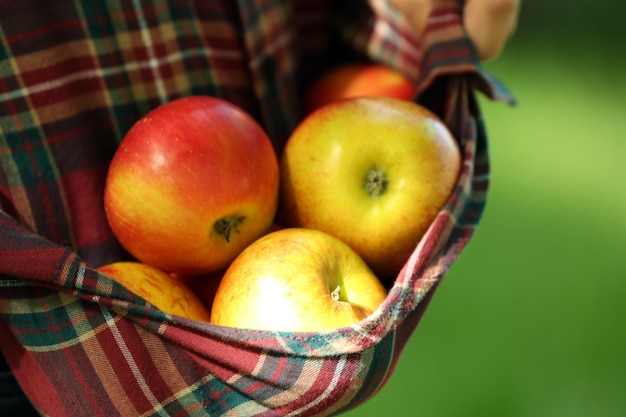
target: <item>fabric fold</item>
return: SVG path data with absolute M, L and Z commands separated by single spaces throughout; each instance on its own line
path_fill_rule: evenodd
M 417 327 L 444 276 L 469 241 L 482 216 L 489 186 L 489 161 L 486 132 L 474 91 L 485 91 L 491 99 L 513 100 L 502 84 L 482 70 L 461 26 L 460 11 L 456 2 L 442 2 L 433 12 L 423 39 L 417 39 L 397 12 L 385 1 L 371 0 L 366 13 L 357 17 L 335 15 L 332 20 L 343 28 L 343 39 L 367 59 L 385 63 L 413 76 L 419 89 L 415 100 L 438 113 L 454 133 L 462 150 L 463 168 L 454 192 L 393 283 L 384 304 L 370 317 L 352 326 L 320 333 L 274 332 L 227 328 L 167 315 L 96 270 L 94 259 L 109 259 L 105 256 L 80 256 L 81 249 L 37 234 L 9 215 L 22 206 L 7 198 L 21 190 L 15 182 L 1 177 L 0 250 L 0 347 L 26 394 L 42 413 L 57 416 L 94 415 L 248 415 L 335 415 L 358 406 L 376 394 L 390 378 L 407 343 Z M 214 9 L 199 10 L 195 16 L 164 2 L 142 12 L 143 34 L 154 34 L 154 53 L 173 47 L 169 22 L 158 23 L 158 18 L 178 16 L 177 27 L 191 32 L 184 36 L 186 45 L 202 41 L 209 45 L 233 45 L 233 52 L 221 55 L 222 66 L 212 67 L 207 76 L 198 69 L 211 62 L 174 53 L 148 62 L 185 63 L 192 75 L 185 81 L 162 68 L 162 87 L 197 82 L 185 89 L 154 96 L 140 105 L 130 99 L 129 108 L 144 108 L 180 94 L 207 91 L 215 80 L 231 80 L 228 89 L 236 101 L 257 115 L 275 136 L 284 136 L 298 120 L 298 54 L 291 56 L 286 50 L 297 47 L 296 39 L 309 39 L 289 28 L 293 4 L 285 1 L 239 0 L 236 20 L 228 30 L 243 30 L 242 37 L 207 39 L 192 31 L 203 32 L 223 16 L 234 16 L 232 3 L 215 2 Z M 29 151 L 26 142 L 34 142 L 35 135 L 18 144 L 19 131 L 3 135 L 3 169 Z M 326 1 L 298 0 L 300 10 L 320 10 L 318 23 L 323 23 Z M 55 158 L 58 144 L 43 135 L 37 137 L 54 165 L 64 166 Z M 109 247 L 106 227 L 93 234 L 87 245 Z M 121 100 L 131 90 L 139 94 L 143 85 L 114 88 Z M 105 163 L 106 156 L 88 154 L 82 162 L 87 165 Z M 77 179 L 61 169 L 59 184 L 68 184 Z M 108 149 L 121 138 L 112 134 L 103 146 Z M 81 223 L 67 223 L 63 227 L 89 227 L 88 218 Z M 123 108 L 110 103 L 109 113 L 120 115 Z M 77 201 L 93 197 L 85 187 Z M 133 21 L 136 10 L 118 17 Z M 107 70 L 95 75 L 111 83 Z M 138 72 L 146 77 L 149 85 L 154 73 Z M 97 26 L 106 16 L 87 21 Z M 311 41 L 307 46 L 332 47 Z M 123 35 L 136 40 L 131 29 Z M 115 80 L 125 85 L 124 77 L 116 76 Z M 0 122 L 6 123 L 7 113 L 2 113 Z M 113 47 L 99 40 L 98 47 Z M 14 61 L 27 66 L 18 55 Z M 252 79 L 238 84 L 239 77 Z

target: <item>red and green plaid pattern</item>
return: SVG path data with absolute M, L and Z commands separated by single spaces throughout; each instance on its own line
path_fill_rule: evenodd
M 332 2 L 320 0 L 255 0 L 187 2 L 67 1 L 44 2 L 23 0 L 0 2 L 0 318 L 0 347 L 27 395 L 42 414 L 53 416 L 216 416 L 331 415 L 354 408 L 375 394 L 391 376 L 400 354 L 447 270 L 468 241 L 481 216 L 486 199 L 489 173 L 486 134 L 473 91 L 478 88 L 494 99 L 510 99 L 505 89 L 480 68 L 461 27 L 459 9 L 455 1 L 441 1 L 422 40 L 413 37 L 404 19 L 383 0 Z M 299 89 L 306 78 L 329 62 L 338 39 L 349 52 L 391 65 L 413 77 L 420 89 L 417 99 L 440 114 L 456 135 L 464 152 L 464 168 L 456 190 L 395 281 L 384 304 L 373 316 L 351 327 L 320 333 L 281 333 L 225 328 L 166 315 L 107 277 L 92 268 L 127 257 L 108 229 L 101 202 L 107 165 L 124 133 L 138 118 L 164 101 L 193 93 L 221 96 L 246 109 L 264 125 L 278 150 L 299 119 Z

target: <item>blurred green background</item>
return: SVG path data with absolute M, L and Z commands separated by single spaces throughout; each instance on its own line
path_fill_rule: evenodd
M 626 6 L 616 1 L 591 2 L 554 0 L 547 2 L 523 1 L 518 30 L 500 57 L 483 65 L 507 85 L 520 102 L 515 108 L 481 99 L 490 142 L 492 180 L 486 212 L 473 239 L 447 275 L 416 332 L 409 343 L 392 378 L 376 397 L 345 416 L 510 417 L 626 417 L 626 124 Z

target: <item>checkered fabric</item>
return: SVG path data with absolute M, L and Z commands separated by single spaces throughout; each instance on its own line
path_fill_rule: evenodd
M 383 0 L 333 2 L 320 0 L 137 1 L 133 0 L 52 1 L 18 0 L 0 3 L 0 347 L 25 393 L 43 416 L 213 416 L 336 415 L 357 406 L 378 392 L 391 375 L 399 357 L 445 273 L 467 243 L 479 221 L 486 200 L 489 172 L 486 134 L 474 93 L 478 89 L 494 99 L 510 100 L 507 90 L 481 69 L 461 26 L 460 9 L 455 1 L 441 1 L 432 14 L 424 38 L 417 40 L 402 17 Z M 393 66 L 414 79 L 420 89 L 416 99 L 439 113 L 457 137 L 464 154 L 464 166 L 455 191 L 397 277 L 384 304 L 369 318 L 350 327 L 319 333 L 280 333 L 226 328 L 167 315 L 92 268 L 128 257 L 111 233 L 104 216 L 102 198 L 106 169 L 119 141 L 134 122 L 151 109 L 180 95 L 203 94 L 223 97 L 244 108 L 265 127 L 279 153 L 283 142 L 300 118 L 299 98 L 306 79 L 330 63 L 354 57 L 366 58 Z

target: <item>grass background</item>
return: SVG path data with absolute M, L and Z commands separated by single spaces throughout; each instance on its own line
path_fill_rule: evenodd
M 492 180 L 486 212 L 474 238 L 450 270 L 400 360 L 397 370 L 383 390 L 366 404 L 345 415 L 350 417 L 375 416 L 482 417 L 626 417 L 626 166 L 626 31 L 623 22 L 626 6 L 616 1 L 599 1 L 594 8 L 588 2 L 555 0 L 548 2 L 524 1 L 518 30 L 501 56 L 483 64 L 512 90 L 520 103 L 514 107 L 481 99 L 490 142 Z

